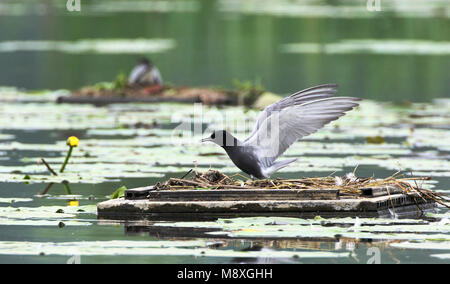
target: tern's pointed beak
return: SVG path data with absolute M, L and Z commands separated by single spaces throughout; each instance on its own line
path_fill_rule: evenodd
M 209 142 L 207 141 L 212 142 L 214 142 L 212 141 L 214 140 L 209 137 L 205 138 L 204 138 L 199 141 L 202 142 Z

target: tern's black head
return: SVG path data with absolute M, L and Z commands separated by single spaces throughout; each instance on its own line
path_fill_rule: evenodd
M 219 131 L 214 131 L 210 136 L 210 137 L 202 139 L 201 141 L 203 142 L 207 142 L 208 141 L 213 142 L 218 145 L 222 147 L 230 147 L 237 146 L 238 144 L 238 140 L 232 135 L 226 131 L 225 130 L 221 130 Z
M 139 64 L 145 65 L 146 66 L 151 67 L 153 66 L 153 62 L 146 58 L 142 58 L 139 60 Z

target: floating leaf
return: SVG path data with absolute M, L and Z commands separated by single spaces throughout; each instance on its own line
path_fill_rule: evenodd
M 127 189 L 125 186 L 123 186 L 119 188 L 111 195 L 110 196 L 111 199 L 115 199 L 124 197 L 125 193 Z
M 379 136 L 374 136 L 376 137 L 367 137 L 366 139 L 367 143 L 374 144 L 381 144 L 385 143 L 385 139 L 383 137 Z
M 87 241 L 79 242 L 62 242 L 58 243 L 46 242 L 0 242 L 0 254 L 27 255 L 38 255 L 42 253 L 45 255 L 80 255 L 84 256 L 93 255 L 150 255 L 173 256 L 179 256 L 183 255 L 201 257 L 224 257 L 255 258 L 259 257 L 270 258 L 330 258 L 349 257 L 349 253 L 341 253 L 321 251 L 308 251 L 274 250 L 250 251 L 221 250 L 205 248 L 206 243 L 203 241 L 197 241 L 99 241 L 91 242 Z
M 171 39 L 91 39 L 86 39 L 69 42 L 67 41 L 49 41 L 37 40 L 15 41 L 6 41 L 0 42 L 0 52 L 34 51 L 55 51 L 78 54 L 79 53 L 116 53 L 121 54 L 126 53 L 130 53 L 134 54 L 139 53 L 148 53 L 163 52 L 175 47 L 175 41 Z
M 0 203 L 10 203 L 25 202 L 29 202 L 33 201 L 33 199 L 27 198 L 0 198 Z

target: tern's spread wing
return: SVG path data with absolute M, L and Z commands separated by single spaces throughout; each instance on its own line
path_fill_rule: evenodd
M 268 167 L 290 146 L 299 139 L 315 132 L 331 121 L 335 120 L 342 116 L 348 111 L 357 106 L 360 99 L 349 97 L 331 97 L 305 102 L 301 104 L 289 106 L 274 112 L 262 123 L 254 135 L 243 143 L 248 146 L 254 146 L 257 154 L 263 164 Z
M 160 84 L 161 86 L 163 82 L 162 77 L 159 71 L 156 67 L 153 67 L 152 72 L 153 83 L 156 84 Z
M 333 84 L 328 84 L 324 85 L 321 85 L 302 90 L 282 99 L 279 101 L 265 108 L 259 115 L 257 121 L 251 134 L 245 141 L 250 140 L 257 131 L 263 122 L 275 112 L 278 112 L 285 108 L 295 105 L 299 105 L 305 103 L 309 101 L 332 97 L 337 91 L 337 85 Z

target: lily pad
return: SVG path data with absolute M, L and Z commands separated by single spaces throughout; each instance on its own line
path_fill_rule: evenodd
M 80 255 L 84 256 L 91 255 L 152 255 L 179 256 L 183 255 L 201 257 L 224 257 L 255 258 L 259 257 L 272 258 L 330 258 L 349 257 L 349 253 L 340 253 L 321 251 L 303 251 L 281 250 L 243 251 L 224 250 L 205 248 L 205 241 L 112 241 L 82 242 L 63 242 L 59 243 L 43 242 L 0 242 L 0 243 L 0 254 L 19 255 L 37 255 L 41 254 L 48 255 Z
M 231 1 L 223 0 L 219 2 L 219 11 L 227 13 L 232 13 L 256 15 L 261 15 L 277 17 L 314 18 L 374 18 L 378 17 L 386 12 L 396 17 L 432 17 L 436 16 L 436 11 L 445 10 L 445 1 L 416 1 L 404 3 L 396 1 L 383 3 L 379 12 L 375 7 L 367 8 L 369 4 L 376 2 L 363 3 L 356 1 L 324 2 L 312 1 L 289 1 L 287 0 L 275 1 L 263 0 L 265 1 L 253 0 L 237 0 Z
M 184 227 L 216 229 L 206 234 L 214 236 L 224 235 L 235 238 L 258 238 L 262 237 L 267 238 L 329 238 L 333 239 L 337 237 L 360 239 L 391 240 L 430 240 L 435 239 L 450 240 L 450 236 L 446 234 L 450 228 L 449 225 L 439 225 L 435 223 L 430 224 L 422 220 L 408 220 L 369 218 L 336 218 L 326 219 L 322 218 L 310 219 L 267 217 L 255 217 L 251 218 L 220 219 L 216 222 L 194 222 L 156 223 L 154 226 Z
M 68 53 L 119 53 L 130 53 L 134 54 L 139 53 L 148 53 L 163 52 L 175 47 L 175 41 L 170 39 L 86 39 L 69 42 L 70 41 L 44 41 L 40 40 L 16 41 L 6 41 L 0 42 L 0 52 L 33 51 L 56 51 Z
M 401 55 L 408 54 L 444 55 L 450 54 L 450 42 L 417 40 L 407 40 L 401 39 L 395 40 L 359 39 L 357 40 L 343 40 L 339 42 L 329 43 L 296 43 L 286 44 L 281 47 L 282 52 L 291 53 L 314 53 L 337 54 L 368 53 Z
M 12 204 L 10 203 L 25 202 L 30 202 L 34 200 L 30 198 L 0 198 L 0 203 L 8 203 Z
M 407 242 L 395 243 L 391 243 L 390 246 L 398 248 L 407 249 L 417 249 L 438 250 L 450 250 L 450 242 L 446 241 L 441 241 L 443 242 Z

